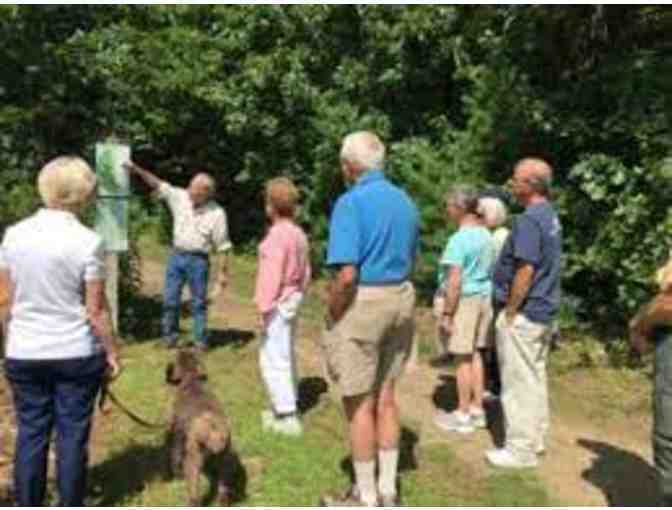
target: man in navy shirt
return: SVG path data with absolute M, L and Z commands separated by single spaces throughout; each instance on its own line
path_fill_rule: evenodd
M 340 388 L 349 425 L 349 431 L 356 485 L 344 495 L 323 497 L 322 504 L 326 506 L 390 506 L 397 503 L 396 482 L 400 435 L 399 412 L 395 397 L 395 382 L 401 374 L 413 343 L 415 291 L 409 280 L 415 261 L 419 232 L 419 216 L 416 206 L 405 192 L 388 181 L 383 174 L 385 147 L 375 134 L 368 132 L 355 132 L 344 139 L 341 152 L 341 166 L 344 178 L 351 187 L 337 202 L 332 213 L 329 235 L 327 264 L 338 270 L 329 290 L 327 328 L 322 338 L 324 358 L 331 378 Z M 379 477 L 376 483 L 376 459 Z
M 518 202 L 527 209 L 514 221 L 511 233 L 501 252 L 493 273 L 495 305 L 502 310 L 496 322 L 497 348 L 500 364 L 502 389 L 501 400 L 505 418 L 505 448 L 487 451 L 486 457 L 491 464 L 502 467 L 535 467 L 538 462 L 538 455 L 546 451 L 544 442 L 549 423 L 546 361 L 551 339 L 552 325 L 560 304 L 560 287 L 562 231 L 560 223 L 549 197 L 553 170 L 544 160 L 529 157 L 517 163 L 511 183 L 512 191 Z

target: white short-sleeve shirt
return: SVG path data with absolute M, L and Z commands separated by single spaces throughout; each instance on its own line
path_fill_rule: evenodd
M 174 187 L 163 181 L 158 190 L 159 197 L 165 201 L 170 209 L 173 217 L 173 246 L 180 250 L 208 253 L 211 247 L 221 253 L 231 248 L 231 243 L 229 238 L 227 217 L 224 209 L 212 200 L 195 209 L 186 189 Z
M 75 215 L 69 212 L 51 209 L 41 209 L 37 213 L 7 229 L 0 250 L 0 269 L 8 270 L 13 287 L 13 296 L 10 314 L 6 352 L 7 359 L 66 359 L 90 356 L 101 352 L 103 346 L 94 334 L 88 320 L 84 301 L 85 281 L 105 279 L 103 240 L 99 235 L 79 222 Z

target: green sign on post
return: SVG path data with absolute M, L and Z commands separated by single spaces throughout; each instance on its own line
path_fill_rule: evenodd
M 116 143 L 97 143 L 96 148 L 96 169 L 98 180 L 98 192 L 96 230 L 104 238 L 107 252 L 123 252 L 128 250 L 128 200 L 130 193 L 130 186 L 128 172 L 123 168 L 122 164 L 130 159 L 130 146 Z
M 128 201 L 130 194 L 130 185 L 128 172 L 123 168 L 123 164 L 130 159 L 130 146 L 121 144 L 105 142 L 96 144 L 95 158 L 98 183 L 96 231 L 101 235 L 105 243 L 107 276 L 106 283 L 106 293 L 110 308 L 114 330 L 118 331 L 118 280 L 119 264 L 118 253 L 128 251 Z

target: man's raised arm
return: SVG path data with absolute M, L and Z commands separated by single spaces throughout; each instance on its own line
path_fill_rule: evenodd
M 129 160 L 129 161 L 123 164 L 124 168 L 128 170 L 131 173 L 136 175 L 140 177 L 147 186 L 153 191 L 158 189 L 162 182 L 162 180 L 157 177 L 152 173 L 142 168 L 135 163 Z

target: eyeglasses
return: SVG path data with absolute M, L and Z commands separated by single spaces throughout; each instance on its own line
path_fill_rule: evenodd
M 528 178 L 522 178 L 510 177 L 506 183 L 507 185 L 516 184 L 528 184 L 532 181 Z

